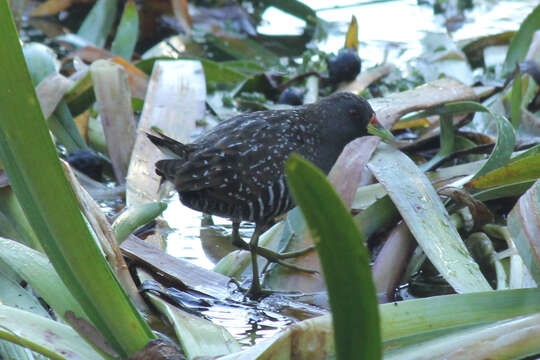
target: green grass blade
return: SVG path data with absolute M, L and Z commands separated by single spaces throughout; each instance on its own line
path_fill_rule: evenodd
M 484 189 L 497 186 L 501 186 L 516 183 L 534 180 L 540 178 L 540 154 L 536 154 L 513 162 L 508 165 L 501 167 L 483 175 L 471 181 L 464 186 L 474 187 L 472 188 Z
M 526 317 L 518 317 L 454 332 L 425 341 L 400 348 L 385 355 L 385 359 L 389 360 L 416 359 L 462 359 L 465 353 L 468 359 L 521 359 L 531 355 L 537 354 L 540 350 L 538 339 L 540 332 L 540 312 Z
M 291 155 L 286 165 L 287 180 L 294 198 L 304 214 L 308 227 L 318 251 L 328 290 L 333 316 L 337 359 L 377 359 L 381 357 L 379 321 L 375 291 L 369 266 L 369 255 L 362 236 L 340 198 L 328 182 L 325 175 L 313 165 L 296 155 Z
M 93 88 L 93 84 L 90 72 L 87 72 L 69 91 L 65 93 L 64 98 L 68 105 L 70 112 L 75 116 L 79 115 L 86 110 L 96 101 L 95 94 Z
M 43 251 L 38 239 L 27 219 L 15 195 L 10 187 L 0 188 L 0 212 L 4 215 L 2 220 L 1 231 L 2 235 L 6 230 L 12 230 L 13 239 L 18 241 L 36 250 Z M 5 237 L 9 238 L 11 236 L 3 235 Z
M 385 188 L 407 224 L 411 232 L 433 264 L 443 276 L 458 293 L 465 292 L 486 291 L 491 289 L 478 266 L 471 257 L 456 229 L 453 225 L 447 212 L 439 197 L 426 176 L 406 155 L 386 144 L 380 144 L 368 166 L 376 178 Z
M 385 195 L 377 200 L 364 210 L 354 217 L 354 221 L 362 233 L 365 238 L 369 238 L 376 230 L 383 228 L 392 221 L 397 221 L 399 218 L 399 213 L 392 201 L 387 195 Z
M 117 7 L 117 0 L 98 0 L 94 5 L 82 24 L 77 33 L 77 35 L 98 47 L 104 47 L 108 36 L 111 30 L 116 17 Z
M 431 168 L 453 152 L 455 143 L 455 137 L 453 123 L 453 117 L 450 115 L 442 115 L 440 121 L 440 149 L 437 154 L 428 161 L 420 166 L 423 171 L 427 171 L 431 169 Z
M 204 71 L 205 78 L 207 83 L 238 83 L 247 79 L 249 77 L 229 66 L 224 62 L 217 62 L 203 58 L 193 57 L 181 57 L 181 59 L 190 60 L 196 60 L 200 61 Z M 136 67 L 149 75 L 152 71 L 153 65 L 158 60 L 178 60 L 170 57 L 154 57 L 152 58 L 142 60 L 136 63 Z
M 534 280 L 540 284 L 540 180 L 537 180 L 531 188 L 523 195 L 520 198 L 508 216 L 507 222 L 510 235 L 518 250 L 519 254 Z
M 503 65 L 503 74 L 512 72 L 516 65 L 520 63 L 524 60 L 532 40 L 534 32 L 540 28 L 540 6 L 538 6 L 525 18 L 518 31 L 514 36 L 511 41 L 505 61 Z
M 96 327 L 122 356 L 128 356 L 143 348 L 154 335 L 119 284 L 92 236 L 82 216 L 77 202 L 61 167 L 56 150 L 44 121 L 39 104 L 26 67 L 7 1 L 0 0 L 0 31 L 3 35 L 3 48 L 8 49 L 0 59 L 0 68 L 10 70 L 0 72 L 0 81 L 3 85 L 0 91 L 0 157 L 15 193 L 27 218 L 55 269 Z
M 116 34 L 111 46 L 111 52 L 127 60 L 131 59 L 137 41 L 139 28 L 139 18 L 136 6 L 133 1 L 127 1 Z
M 521 73 L 518 68 L 515 75 L 511 93 L 511 121 L 515 129 L 517 129 L 519 125 L 521 118 L 521 113 L 522 91 L 522 86 Z
M 477 192 L 473 195 L 475 199 L 482 201 L 486 201 L 496 199 L 507 197 L 513 197 L 522 195 L 526 191 L 530 188 L 534 181 L 526 181 L 524 182 L 514 183 L 490 188 L 486 190 L 482 190 Z
M 79 132 L 75 124 L 72 116 L 65 101 L 61 100 L 53 114 L 48 119 L 48 123 L 51 130 L 61 144 L 65 146 L 68 151 L 70 151 L 81 148 L 86 148 L 86 145 Z M 23 51 L 25 58 L 31 77 L 34 87 L 36 87 L 44 78 L 57 71 L 57 65 L 58 61 L 56 55 L 51 49 L 44 45 L 37 43 L 29 43 L 24 46 Z
M 501 320 L 516 316 L 532 314 L 540 311 L 540 288 L 528 289 L 502 290 L 496 291 L 450 295 L 411 300 L 380 305 L 383 340 L 386 341 L 410 335 L 458 326 L 480 324 L 485 322 Z
M 538 144 L 524 151 L 520 151 L 517 155 L 512 157 L 511 161 L 513 162 L 531 156 L 538 154 L 540 154 L 540 144 Z
M 475 174 L 474 179 L 490 171 L 507 164 L 514 149 L 515 139 L 515 133 L 514 128 L 510 122 L 502 115 L 492 111 L 488 108 L 476 102 L 465 101 L 446 104 L 442 106 L 417 113 L 413 115 L 402 118 L 402 119 L 411 120 L 437 114 L 440 115 L 451 115 L 475 112 L 487 112 L 495 120 L 498 134 L 496 144 L 488 159 L 479 171 Z

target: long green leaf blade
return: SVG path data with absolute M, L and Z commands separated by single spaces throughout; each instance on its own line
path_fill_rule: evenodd
M 197 316 L 181 310 L 163 300 L 157 296 L 150 293 L 148 295 L 151 302 L 158 310 L 162 314 L 170 321 L 181 344 L 184 352 L 189 359 L 194 359 L 206 357 L 215 357 L 237 352 L 241 350 L 241 346 L 224 327 L 215 324 L 206 319 Z
M 332 309 L 334 325 L 337 359 L 377 359 L 381 357 L 379 321 L 375 291 L 369 266 L 369 255 L 362 236 L 341 200 L 322 172 L 310 163 L 296 155 L 291 155 L 286 165 L 287 181 L 296 202 L 300 207 L 305 217 L 320 258 L 329 294 L 329 301 Z
M 104 47 L 108 36 L 111 30 L 116 17 L 117 7 L 117 0 L 98 0 L 94 5 L 82 24 L 77 33 L 77 35 L 98 47 Z
M 111 52 L 127 60 L 131 59 L 137 41 L 139 28 L 139 18 L 136 6 L 133 1 L 127 1 L 116 34 L 111 46 Z
M 101 360 L 105 359 L 99 354 L 88 344 L 70 327 L 66 325 L 29 312 L 0 304 L 0 338 L 4 339 L 23 346 L 47 356 L 52 359 L 67 360 Z
M 520 63 L 524 60 L 533 37 L 534 32 L 540 28 L 540 6 L 537 6 L 526 18 L 521 25 L 518 31 L 514 36 L 511 41 L 503 67 L 503 73 L 509 73 L 515 68 L 516 64 Z
M 0 157 L 10 180 L 13 189 L 28 219 L 53 265 L 73 295 L 85 310 L 94 325 L 122 356 L 128 356 L 143 348 L 154 335 L 119 284 L 88 229 L 73 193 L 61 167 L 56 150 L 44 121 L 25 63 L 7 0 L 0 0 L 0 32 L 3 36 L 3 48 L 8 49 L 0 59 L 0 68 L 10 70 L 0 72 L 0 83 L 4 85 L 0 90 Z
M 464 292 L 487 291 L 491 288 L 467 250 L 458 232 L 451 222 L 448 213 L 427 177 L 406 155 L 386 144 L 380 144 L 377 151 L 368 165 L 369 168 L 377 179 L 385 188 L 407 224 L 410 230 L 433 264 L 458 293 Z
M 78 316 L 90 320 L 81 307 L 75 300 L 62 281 L 45 255 L 39 252 L 29 248 L 12 240 L 0 238 L 0 260 L 4 262 L 33 288 L 53 309 L 63 317 L 66 311 L 71 310 Z
M 508 229 L 522 259 L 534 280 L 540 284 L 540 180 L 537 180 L 531 188 L 524 194 L 520 198 L 508 216 L 507 222 L 508 224 Z
M 514 149 L 515 139 L 515 132 L 511 123 L 503 116 L 478 103 L 469 101 L 451 103 L 435 108 L 431 109 L 409 116 L 402 118 L 409 120 L 436 114 L 441 115 L 451 115 L 474 112 L 486 112 L 495 120 L 498 134 L 496 144 L 488 159 L 484 164 L 481 169 L 477 171 L 473 178 L 476 178 L 492 170 L 505 165 L 509 162 L 511 155 Z
M 508 165 L 499 168 L 489 172 L 473 180 L 465 185 L 468 186 L 480 189 L 484 189 L 492 187 L 533 180 L 540 178 L 540 154 L 530 156 L 513 162 Z

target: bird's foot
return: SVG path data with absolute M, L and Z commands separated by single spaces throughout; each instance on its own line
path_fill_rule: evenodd
M 315 250 L 315 245 L 310 245 L 312 246 L 305 247 L 304 249 L 282 253 L 273 252 L 273 251 L 262 248 L 266 252 L 271 253 L 274 258 L 277 258 L 282 260 L 285 259 L 295 258 L 310 252 L 310 251 Z M 263 256 L 265 255 L 260 255 Z
M 300 256 L 314 249 L 314 245 L 301 250 L 292 252 L 282 253 L 281 254 L 267 249 L 262 247 L 257 247 L 255 250 L 256 253 L 266 259 L 270 262 L 275 263 L 293 270 L 305 272 L 310 274 L 314 274 L 318 273 L 318 271 L 302 267 L 283 261 L 284 259 L 288 259 Z
M 280 253 L 270 250 L 266 248 L 257 246 L 255 251 L 258 255 L 263 257 L 272 263 L 276 263 L 282 266 L 295 270 L 305 272 L 311 274 L 319 273 L 318 271 L 305 268 L 294 265 L 282 260 L 294 258 L 303 255 L 315 249 L 315 246 L 309 246 L 303 249 L 297 251 L 293 251 L 284 253 Z M 232 240 L 232 244 L 243 250 L 251 251 L 250 244 L 246 243 L 238 236 L 233 233 Z
M 243 287 L 235 278 L 230 280 L 235 284 L 237 288 L 244 296 L 244 300 L 246 299 L 255 300 L 259 300 L 263 298 L 271 295 L 290 296 L 301 296 L 305 294 L 303 292 L 297 291 L 278 290 L 264 289 L 259 285 L 257 281 L 253 282 L 249 288 Z

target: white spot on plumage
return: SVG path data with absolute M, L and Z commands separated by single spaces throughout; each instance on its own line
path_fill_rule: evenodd
M 270 206 L 272 206 L 274 202 L 274 197 L 273 186 L 269 186 L 267 191 L 268 191 L 269 198 L 268 202 Z
M 264 212 L 264 205 L 262 199 L 262 198 L 260 195 L 257 199 L 259 204 L 259 217 L 262 218 L 263 218 Z
M 249 212 L 249 216 L 248 220 L 253 220 L 254 218 L 254 207 L 252 202 L 250 201 L 248 201 L 247 204 L 248 204 Z

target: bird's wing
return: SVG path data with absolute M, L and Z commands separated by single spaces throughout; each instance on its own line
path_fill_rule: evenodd
M 264 152 L 259 151 L 261 147 L 259 133 L 268 129 L 269 125 L 266 121 L 252 119 L 222 135 L 215 135 L 215 142 L 210 145 L 208 137 L 203 147 L 200 143 L 200 150 L 190 153 L 187 161 L 170 166 L 175 171 L 174 182 L 177 190 L 186 192 L 207 189 L 215 189 L 218 193 L 232 191 L 236 183 L 250 181 L 245 177 L 258 165 L 262 164 L 265 158 Z

